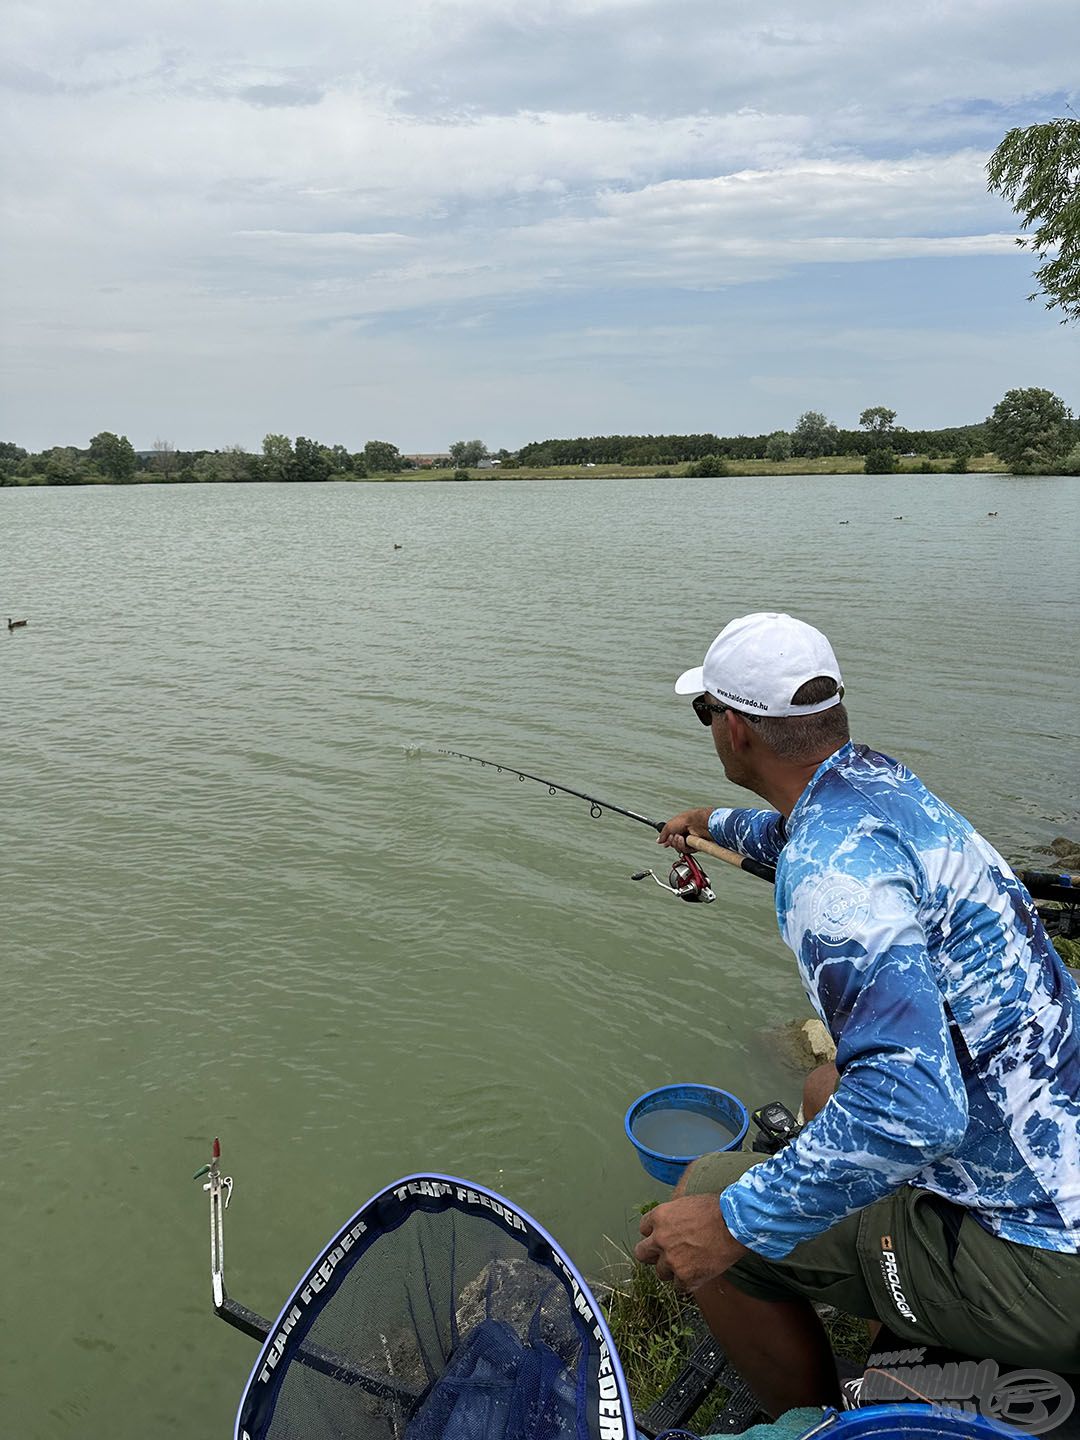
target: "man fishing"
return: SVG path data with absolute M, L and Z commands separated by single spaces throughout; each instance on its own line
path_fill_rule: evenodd
M 826 636 L 789 615 L 766 613 L 735 619 L 715 638 L 702 663 L 675 682 L 711 735 L 727 778 L 761 796 L 771 809 L 691 809 L 671 819 L 658 840 L 680 851 L 694 834 L 776 867 L 776 909 L 782 937 L 795 954 L 806 993 L 837 1044 L 836 1070 L 808 1085 L 805 1129 L 769 1159 L 735 1153 L 704 1156 L 689 1168 L 674 1198 L 643 1217 L 637 1258 L 693 1293 L 711 1330 L 768 1411 L 840 1403 L 834 1360 L 811 1300 L 882 1322 L 912 1346 L 938 1344 L 972 1356 L 1070 1373 L 1080 1367 L 1080 992 L 1048 939 L 1028 894 L 1006 863 L 968 823 L 897 762 L 850 741 L 840 670 Z

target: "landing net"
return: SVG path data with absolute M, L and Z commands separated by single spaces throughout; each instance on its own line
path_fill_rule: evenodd
M 441 1174 L 407 1176 L 374 1197 L 335 1236 L 299 1283 L 270 1332 L 244 1392 L 235 1429 L 236 1440 L 562 1440 L 634 1440 L 632 1416 L 621 1368 L 600 1309 L 573 1264 L 550 1235 L 510 1202 L 479 1186 Z

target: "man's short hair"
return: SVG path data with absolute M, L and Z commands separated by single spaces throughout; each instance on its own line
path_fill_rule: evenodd
M 783 717 L 753 716 L 754 728 L 768 747 L 782 759 L 800 763 L 828 756 L 850 740 L 848 715 L 842 701 L 828 709 L 807 715 Z M 819 703 L 842 691 L 833 677 L 819 676 L 803 683 L 791 698 L 791 703 L 806 705 Z

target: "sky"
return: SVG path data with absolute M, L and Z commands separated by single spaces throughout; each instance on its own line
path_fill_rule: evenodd
M 888 405 L 910 429 L 980 421 L 1011 387 L 1045 385 L 1078 409 L 1078 332 L 1026 298 L 1035 286 L 1010 205 L 985 190 L 985 161 L 1005 132 L 1075 108 L 1076 0 L 364 0 L 112 0 L 104 7 L 63 0 L 7 0 L 1 73 L 0 437 L 31 448 L 84 444 L 101 429 L 128 435 L 136 448 L 258 447 L 265 432 L 300 434 L 357 450 L 369 439 L 388 439 L 408 454 L 478 436 L 493 448 L 579 434 L 680 432 L 757 433 L 789 428 L 810 408 L 849 428 L 866 406 Z

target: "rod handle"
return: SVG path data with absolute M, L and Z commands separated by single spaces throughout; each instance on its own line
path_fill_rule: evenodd
M 704 854 L 752 874 L 771 883 L 775 883 L 775 868 L 718 845 L 710 840 L 692 834 L 685 837 L 687 848 L 696 853 Z

